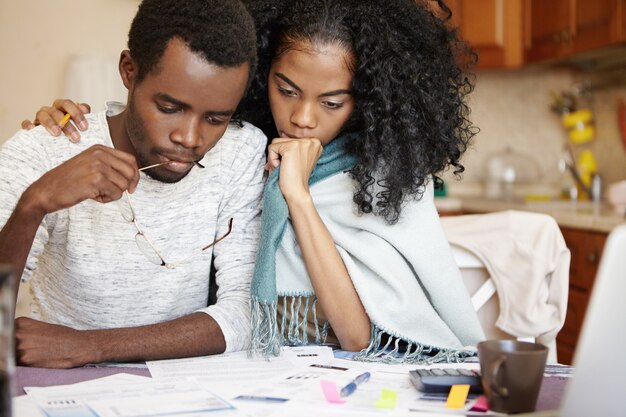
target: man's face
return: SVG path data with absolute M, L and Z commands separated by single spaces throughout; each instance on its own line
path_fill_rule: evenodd
M 223 135 L 246 87 L 249 73 L 249 64 L 243 64 L 237 67 L 223 68 L 207 62 L 200 56 L 190 51 L 183 41 L 175 38 L 170 41 L 157 66 L 140 82 L 130 82 L 126 124 L 126 133 L 141 167 L 167 161 L 175 162 L 145 171 L 158 181 L 173 183 L 185 177 L 194 166 L 193 161 L 201 160 Z

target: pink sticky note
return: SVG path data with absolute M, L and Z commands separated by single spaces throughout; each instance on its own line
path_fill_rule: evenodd
M 321 387 L 324 395 L 326 399 L 329 403 L 341 404 L 346 402 L 339 394 L 337 386 L 335 382 L 326 380 L 320 380 Z
M 489 410 L 488 405 L 487 399 L 484 395 L 480 395 L 477 399 L 474 405 L 472 406 L 471 411 L 474 411 L 485 412 Z

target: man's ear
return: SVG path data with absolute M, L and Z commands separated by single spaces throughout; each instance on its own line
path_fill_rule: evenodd
M 133 60 L 129 50 L 125 50 L 120 53 L 119 65 L 118 65 L 121 78 L 125 87 L 130 90 L 135 82 L 138 74 L 138 67 L 137 63 Z

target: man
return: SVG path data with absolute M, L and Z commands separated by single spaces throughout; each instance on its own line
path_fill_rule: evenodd
M 265 137 L 252 125 L 230 122 L 254 70 L 256 55 L 254 24 L 239 0 L 146 0 L 140 5 L 129 32 L 129 50 L 122 51 L 118 70 L 129 92 L 127 108 L 111 102 L 105 112 L 88 116 L 89 127 L 79 145 L 54 139 L 41 128 L 19 132 L 0 149 L 0 263 L 11 263 L 32 287 L 31 317 L 16 319 L 16 350 L 19 363 L 42 367 L 73 367 L 95 362 L 145 360 L 210 354 L 245 348 L 249 338 L 249 287 L 258 238 L 259 202 L 262 191 Z M 217 269 L 217 304 L 207 307 L 212 255 Z

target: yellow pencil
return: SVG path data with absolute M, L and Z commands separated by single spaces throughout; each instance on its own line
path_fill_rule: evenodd
M 60 120 L 59 125 L 62 128 L 66 125 L 69 120 L 70 120 L 71 116 L 69 113 L 66 113 L 62 119 Z

